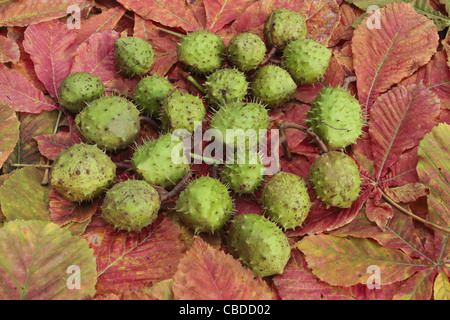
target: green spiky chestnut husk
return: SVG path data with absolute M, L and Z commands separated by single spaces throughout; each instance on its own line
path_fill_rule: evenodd
M 259 154 L 255 152 L 254 156 L 250 155 L 249 150 L 245 150 L 245 154 L 240 158 L 236 153 L 235 155 L 233 163 L 226 163 L 221 173 L 221 178 L 224 183 L 237 194 L 251 194 L 260 186 L 263 180 L 264 172 L 265 168 L 261 161 Z
M 95 146 L 82 143 L 74 145 L 67 149 L 62 151 L 55 160 L 51 172 L 50 182 L 51 186 L 63 196 L 70 201 L 79 202 L 91 200 L 99 196 L 108 188 L 112 185 L 116 175 L 116 167 L 109 157 L 101 150 Z
M 306 19 L 299 13 L 285 8 L 280 8 L 272 11 L 269 15 L 264 26 L 264 34 L 266 42 L 270 47 L 274 46 L 282 51 L 288 43 L 294 40 L 306 38 L 307 32 Z
M 207 77 L 207 81 L 204 83 L 206 92 L 207 99 L 213 104 L 224 104 L 236 101 L 242 101 L 246 96 L 249 84 L 246 79 L 246 76 L 240 71 L 236 69 L 219 69 Z
M 292 229 L 302 225 L 308 214 L 311 206 L 311 202 L 308 194 L 305 180 L 295 174 L 284 172 L 279 172 L 272 177 L 265 185 L 262 192 L 261 203 L 267 217 L 285 229 Z
M 310 167 L 309 180 L 314 189 L 316 194 L 328 207 L 330 206 L 342 208 L 349 208 L 359 195 L 360 189 L 360 176 L 358 167 L 355 161 L 349 156 L 344 153 L 336 151 L 330 151 L 319 156 Z
M 175 88 L 166 77 L 163 77 L 155 74 L 141 79 L 134 89 L 134 98 L 137 106 L 143 109 L 143 112 L 152 117 L 152 116 L 159 115 L 162 100 L 175 90 Z
M 132 169 L 151 185 L 157 185 L 167 189 L 171 189 L 189 172 L 190 168 L 187 159 L 183 153 L 183 148 L 178 149 L 183 139 L 168 133 L 161 135 L 156 139 L 150 140 L 145 142 L 137 148 L 133 154 L 131 161 Z M 178 158 L 174 160 L 172 153 Z
M 221 133 L 217 138 L 226 145 L 230 145 L 234 144 L 235 148 L 242 147 L 245 146 L 240 144 L 244 142 L 247 150 L 251 147 L 256 148 L 259 143 L 259 130 L 267 130 L 270 123 L 270 118 L 267 110 L 264 105 L 253 102 L 234 102 L 221 106 L 220 108 L 212 117 L 210 123 L 210 128 L 217 130 Z M 246 135 L 247 130 L 251 130 L 255 135 L 256 141 L 255 139 L 256 145 L 250 145 L 250 135 Z M 227 131 L 229 129 L 234 129 L 233 132 Z
M 178 44 L 177 51 L 178 60 L 188 67 L 192 72 L 205 75 L 213 72 L 213 71 L 222 67 L 226 54 L 226 47 L 222 39 L 217 35 L 211 32 L 204 30 L 199 30 L 187 34 Z
M 159 209 L 161 204 L 160 198 L 158 193 L 151 185 L 144 181 L 140 180 L 130 180 L 120 182 L 107 191 L 105 198 L 102 205 L 102 218 L 108 223 L 114 226 L 114 229 L 130 231 L 139 231 L 153 222 L 157 218 Z
M 282 67 L 287 70 L 294 80 L 295 82 L 303 84 L 312 84 L 320 80 L 324 75 L 328 67 L 332 55 L 331 50 L 320 43 L 309 39 L 300 39 L 291 42 L 287 45 L 283 53 L 281 64 Z
M 307 114 L 307 118 L 306 122 L 309 128 L 322 139 L 325 145 L 331 150 L 342 149 L 356 142 L 362 131 L 363 122 L 362 109 L 357 99 L 344 89 L 339 87 L 324 87 L 316 98 Z
M 151 44 L 139 37 L 124 37 L 116 40 L 114 47 L 114 57 L 116 66 L 122 75 L 129 78 L 133 78 L 141 76 L 149 72 L 155 60 L 155 55 Z
M 66 109 L 73 113 L 78 113 L 90 102 L 102 96 L 104 92 L 104 86 L 101 80 L 97 76 L 84 72 L 76 72 L 65 77 L 61 83 L 58 96 L 58 102 Z
M 75 118 L 75 123 L 78 129 L 88 142 L 97 144 L 98 147 L 109 151 L 122 149 L 130 145 L 137 138 L 140 128 L 139 112 L 137 108 L 133 103 L 126 99 L 118 96 L 104 96 L 89 103 Z
M 191 133 L 194 132 L 200 122 L 204 120 L 206 113 L 205 107 L 201 98 L 188 93 L 182 93 L 178 91 L 173 91 L 172 93 L 162 100 L 161 105 L 160 119 L 166 132 L 172 132 L 178 129 L 184 129 Z
M 263 41 L 258 35 L 246 32 L 241 32 L 233 37 L 230 41 L 227 48 L 229 58 L 233 66 L 244 72 L 248 71 L 253 70 L 258 67 L 264 58 L 266 51 L 266 47 Z
M 226 187 L 218 180 L 207 176 L 202 176 L 189 184 L 180 194 L 176 202 L 176 207 L 177 214 L 181 221 L 185 223 L 189 228 L 193 229 L 196 234 L 201 232 L 214 233 L 221 229 L 229 220 L 233 213 L 233 202 Z
M 277 225 L 263 216 L 253 213 L 236 215 L 231 222 L 227 240 L 227 249 L 233 256 L 241 261 L 243 265 L 252 270 L 255 275 L 262 277 L 270 276 L 276 274 L 282 274 L 287 263 L 290 257 L 291 249 L 287 237 Z
M 297 88 L 296 84 L 288 72 L 280 67 L 273 65 L 267 65 L 258 69 L 251 83 L 251 92 L 254 98 L 262 103 L 267 104 L 268 107 L 275 108 L 287 102 L 293 98 Z

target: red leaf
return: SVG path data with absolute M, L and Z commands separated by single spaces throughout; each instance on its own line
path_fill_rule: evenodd
M 81 136 L 74 135 L 68 132 L 61 131 L 56 134 L 46 134 L 34 137 L 38 144 L 39 151 L 42 155 L 50 160 L 54 160 L 58 156 L 60 152 L 66 149 L 75 144 L 82 142 Z
M 200 29 L 204 29 L 204 25 L 201 23 L 202 19 L 197 17 L 196 11 L 191 4 L 187 1 L 159 0 L 118 0 L 124 7 L 138 14 L 145 19 L 155 21 L 170 27 L 180 27 L 187 31 L 194 31 Z
M 357 17 L 358 18 L 364 11 L 348 3 L 345 2 L 340 5 L 339 10 L 341 14 L 339 23 L 334 30 L 328 46 L 333 46 L 337 44 L 342 40 L 351 40 L 354 30 L 352 25 Z
M 71 222 L 76 222 L 81 223 L 86 221 L 90 219 L 95 213 L 97 209 L 98 205 L 100 199 L 97 199 L 92 202 L 83 203 L 73 202 L 69 201 L 62 196 L 56 191 L 52 188 L 49 194 L 49 208 L 51 221 L 52 221 L 61 226 L 63 226 Z
M 352 41 L 352 47 L 354 58 L 354 65 L 357 78 L 357 84 L 359 100 L 362 106 L 369 110 L 373 101 L 382 93 L 387 90 L 393 85 L 398 83 L 404 78 L 410 75 L 420 67 L 428 62 L 436 50 L 438 43 L 438 36 L 436 27 L 433 22 L 422 15 L 417 13 L 411 5 L 406 3 L 393 3 L 380 9 L 380 28 L 369 29 L 367 25 L 367 18 L 356 28 Z
M 112 30 L 125 13 L 126 9 L 120 5 L 119 5 L 114 8 L 112 8 L 90 18 L 83 22 L 80 29 L 74 29 L 77 34 L 77 37 L 75 43 L 79 45 L 85 42 L 91 35 L 102 32 L 106 32 Z
M 4 65 L 0 63 L 0 101 L 11 106 L 17 111 L 32 113 L 39 113 L 43 111 L 50 111 L 56 109 L 57 105 L 50 99 L 45 96 L 42 92 L 37 89 L 24 77 L 19 73 L 8 68 Z
M 405 87 L 397 87 L 380 96 L 373 105 L 371 110 L 369 132 L 373 150 L 376 180 L 379 181 L 382 177 L 386 175 L 388 168 L 392 167 L 398 160 L 401 153 L 418 145 L 423 136 L 431 130 L 439 121 L 440 107 L 439 101 L 434 94 L 429 91 L 422 84 Z
M 216 32 L 229 23 L 233 21 L 241 15 L 245 10 L 248 6 L 255 2 L 255 0 L 205 0 L 204 3 L 206 14 L 206 29 L 212 32 Z
M 76 47 L 75 43 L 76 35 L 73 31 L 69 30 L 66 25 L 56 20 L 47 22 L 43 22 L 36 25 L 32 25 L 27 28 L 24 36 L 25 38 L 23 43 L 25 50 L 29 53 L 34 64 L 37 76 L 44 85 L 51 96 L 58 99 L 58 93 L 61 82 L 69 73 L 73 60 L 73 56 Z
M 389 204 L 380 202 L 380 200 L 372 199 L 369 198 L 366 203 L 366 214 L 369 220 L 376 223 L 380 229 L 384 231 L 386 225 L 392 217 L 394 213 L 392 208 Z
M 4 36 L 0 35 L 0 63 L 4 63 L 9 62 L 17 63 L 19 60 L 20 56 L 20 52 L 19 47 L 16 42 Z
M 326 231 L 330 231 L 336 229 L 349 223 L 357 216 L 360 210 L 370 195 L 370 188 L 362 191 L 358 199 L 354 201 L 351 207 L 347 209 L 341 209 L 332 207 L 327 209 L 320 199 L 316 199 L 313 203 L 309 213 L 304 222 L 303 226 L 288 232 L 289 236 L 297 236 L 309 234 L 318 234 Z
M 196 237 L 192 246 L 186 254 L 181 260 L 174 278 L 173 290 L 175 299 L 188 300 L 263 300 L 274 299 L 274 294 L 265 282 L 258 277 L 256 278 L 251 270 L 244 268 L 239 261 L 222 251 L 215 249 L 209 245 L 200 238 Z
M 438 96 L 440 100 L 442 109 L 450 109 L 450 70 L 447 66 L 446 53 L 443 51 L 438 51 L 429 62 L 410 77 L 401 82 L 401 85 L 418 84 L 422 81 L 423 85 Z
M 138 290 L 149 286 L 157 282 L 170 278 L 175 272 L 179 261 L 186 248 L 180 238 L 180 228 L 167 217 L 161 215 L 151 226 L 145 228 L 139 232 L 117 232 L 112 226 L 108 225 L 92 229 L 83 235 L 97 258 L 98 281 L 96 290 L 98 294 L 113 293 L 118 293 L 128 290 Z

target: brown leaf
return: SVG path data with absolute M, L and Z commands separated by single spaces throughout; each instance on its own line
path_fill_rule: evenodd
M 385 190 L 386 194 L 396 202 L 399 203 L 407 203 L 416 201 L 419 197 L 427 195 L 429 190 L 426 186 L 420 183 L 411 183 L 402 186 L 391 188 Z

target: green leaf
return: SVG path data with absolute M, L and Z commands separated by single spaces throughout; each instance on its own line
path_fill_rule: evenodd
M 20 123 L 19 132 L 19 140 L 14 150 L 4 164 L 3 169 L 5 173 L 10 172 L 16 168 L 10 165 L 12 164 L 38 164 L 41 159 L 41 155 L 38 149 L 37 143 L 33 138 L 40 135 L 53 133 L 54 127 L 56 123 L 58 115 L 58 111 L 44 111 L 38 114 L 24 113 L 19 113 L 19 119 Z
M 2 211 L 7 220 L 10 221 L 17 219 L 30 220 L 49 220 L 48 201 L 49 203 L 48 188 L 41 185 L 43 174 L 42 170 L 32 167 L 26 167 L 15 171 L 4 183 L 0 188 L 0 200 Z
M 428 196 L 429 220 L 439 225 L 448 227 L 450 224 L 450 195 L 449 191 L 450 185 L 450 143 L 448 139 L 450 136 L 450 125 L 442 123 L 433 128 L 430 133 L 424 136 L 419 145 L 418 152 L 418 160 L 417 170 L 420 182 L 424 184 L 429 188 L 430 192 Z
M 35 220 L 26 221 L 18 220 L 6 223 L 0 231 L 0 300 L 10 299 L 15 300 L 63 300 L 86 299 L 91 298 L 95 293 L 96 275 L 97 277 L 95 258 L 92 251 L 84 240 L 71 235 L 69 231 L 62 229 L 54 223 Z M 77 278 L 77 269 L 79 277 Z
M 437 300 L 450 300 L 450 283 L 449 279 L 445 273 L 441 270 L 440 270 L 434 282 L 434 299 Z

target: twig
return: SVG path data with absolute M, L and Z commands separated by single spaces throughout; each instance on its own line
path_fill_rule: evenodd
M 41 182 L 41 185 L 45 186 L 48 185 L 49 181 L 49 168 L 46 168 L 44 174 L 44 176 Z M 53 132 L 53 134 L 56 134 L 59 126 L 62 115 L 62 109 L 59 109 L 59 111 L 55 126 Z M 49 165 L 50 161 L 49 159 L 46 159 L 46 161 L 45 165 Z
M 355 76 L 348 76 L 350 77 L 346 77 L 343 81 L 343 88 L 346 90 L 348 90 L 348 87 L 351 82 L 355 82 L 357 79 L 357 77 Z
M 162 202 L 166 201 L 179 194 L 180 191 L 187 185 L 189 180 L 192 176 L 192 171 L 189 171 L 187 175 L 168 193 L 165 196 L 161 197 L 161 202 Z
M 277 47 L 273 46 L 272 48 L 266 56 L 261 62 L 259 66 L 262 66 L 266 64 L 275 54 L 277 50 Z
M 287 159 L 291 161 L 292 157 L 289 146 L 286 134 L 286 129 L 291 128 L 300 130 L 306 133 L 314 139 L 320 148 L 324 153 L 329 151 L 328 149 L 322 140 L 311 130 L 310 129 L 297 124 L 291 123 L 284 123 L 279 126 L 280 134 L 280 142 L 285 152 Z
M 186 78 L 204 97 L 206 95 L 206 91 L 194 78 L 190 75 L 187 77 Z
M 214 165 L 212 168 L 212 178 L 217 179 L 219 178 L 218 169 L 218 167 Z
M 16 167 L 27 167 L 44 168 L 52 168 L 52 166 L 51 165 L 41 164 L 43 165 L 37 164 L 11 164 L 11 166 Z
M 269 61 L 274 64 L 279 64 L 277 65 L 281 64 L 281 59 L 277 58 L 273 58 L 272 56 Z
M 161 31 L 175 36 L 180 38 L 184 38 L 186 36 L 180 33 L 176 32 L 163 28 L 156 26 L 155 27 L 156 29 Z
M 131 167 L 131 163 L 129 162 L 114 162 L 115 166 L 119 169 L 125 170 L 129 170 Z
M 149 117 L 145 116 L 140 116 L 140 121 L 142 122 L 150 125 L 152 129 L 159 133 L 160 131 L 161 133 L 161 128 L 159 124 L 155 121 Z
M 398 204 L 385 193 L 380 188 L 380 189 L 379 189 L 384 199 L 396 208 L 402 212 L 415 219 L 425 224 L 433 227 L 446 233 L 450 234 L 450 229 L 438 225 L 432 222 L 426 220 L 420 217 L 405 209 Z

